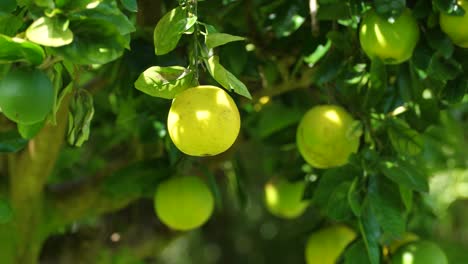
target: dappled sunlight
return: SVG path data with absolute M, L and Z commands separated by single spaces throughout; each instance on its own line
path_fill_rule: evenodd
M 407 252 L 406 251 L 403 255 L 403 262 L 401 263 L 406 264 L 413 264 L 414 260 L 414 256 L 413 253 Z
M 377 40 L 382 47 L 383 48 L 385 48 L 387 45 L 387 41 L 382 32 L 378 24 L 376 24 L 374 25 L 374 29 L 376 36 Z
M 324 115 L 327 119 L 328 120 L 337 125 L 342 125 L 342 121 L 338 114 L 335 110 L 329 110 L 325 112 Z
M 437 172 L 430 178 L 430 190 L 429 194 L 425 195 L 425 199 L 428 204 L 432 207 L 437 214 L 441 216 L 447 213 L 447 208 L 454 202 L 459 199 L 468 198 L 468 170 L 457 169 L 448 170 Z

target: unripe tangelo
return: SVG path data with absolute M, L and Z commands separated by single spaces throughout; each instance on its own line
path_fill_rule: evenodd
M 200 178 L 193 176 L 185 176 L 183 177 L 173 177 L 159 184 L 155 194 L 154 201 L 155 210 L 157 215 L 164 224 L 175 230 L 179 230 L 183 231 L 192 229 L 202 226 L 211 216 L 214 209 L 214 198 L 209 188 Z
M 176 147 L 184 153 L 193 156 L 210 156 L 219 154 L 225 151 L 233 145 L 239 133 L 240 127 L 240 117 L 239 112 L 235 103 L 228 93 L 222 89 L 214 86 L 198 86 L 184 91 L 177 95 L 173 101 L 168 116 L 167 125 L 169 134 Z
M 448 264 L 448 261 L 446 255 L 438 245 L 432 242 L 423 240 L 409 243 L 404 246 L 400 247 L 392 258 L 392 264 Z
M 333 226 L 322 229 L 310 235 L 309 239 L 308 239 L 305 251 L 306 264 L 335 264 L 337 260 L 349 243 L 350 244 L 356 237 L 356 233 L 351 229 L 343 225 L 339 225 L 337 226 Z
M 468 1 L 462 0 L 457 3 L 465 10 L 465 14 L 462 16 L 449 15 L 444 13 L 440 13 L 440 26 L 442 30 L 449 36 L 453 43 L 460 47 L 464 48 L 468 48 Z
M 277 180 L 272 180 L 268 182 L 265 186 L 265 202 L 268 210 L 274 215 L 279 217 L 293 219 L 291 218 L 296 218 L 303 214 L 307 207 L 309 203 L 303 200 L 303 196 L 306 185 L 304 181 L 298 182 L 289 182 L 283 179 Z
M 0 80 L 0 107 L 4 115 L 11 120 L 15 122 L 27 125 L 37 123 L 44 120 L 53 108 L 55 94 L 54 93 L 53 85 L 45 73 L 39 70 L 33 69 L 13 69 L 4 78 Z
M 359 139 L 362 133 L 358 122 L 356 122 L 346 110 L 339 106 L 333 105 L 316 106 L 309 110 L 302 118 L 297 130 L 296 140 L 299 152 L 302 156 L 312 167 L 319 168 L 328 168 L 340 166 L 346 164 L 351 153 L 356 152 L 359 146 Z
M 409 59 L 412 55 L 414 49 L 419 39 L 419 30 L 417 22 L 412 16 L 410 9 L 405 9 L 401 15 L 392 23 L 379 16 L 374 10 L 371 10 L 366 13 L 360 26 L 359 36 L 361 47 L 370 59 L 376 58 L 380 59 L 386 64 L 399 64 Z

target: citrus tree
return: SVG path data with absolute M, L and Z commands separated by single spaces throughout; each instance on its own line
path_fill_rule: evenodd
M 467 204 L 460 200 L 468 197 L 467 144 L 468 92 L 468 0 L 309 0 L 178 0 L 4 0 L 0 1 L 0 262 L 4 263 L 179 263 L 373 263 L 466 263 Z

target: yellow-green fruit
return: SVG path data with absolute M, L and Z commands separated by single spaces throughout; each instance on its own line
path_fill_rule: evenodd
M 2 79 L 0 79 L 0 107 L 6 117 L 15 122 L 27 125 L 34 124 L 43 121 L 51 111 L 54 103 L 54 91 L 52 83 L 45 73 L 36 69 L 13 69 Z
M 310 235 L 309 239 L 308 239 L 305 251 L 305 258 L 307 264 L 335 264 L 337 260 L 344 250 L 356 237 L 356 233 L 351 229 L 347 227 L 342 225 L 338 225 L 322 229 Z
M 416 241 L 408 244 L 400 248 L 395 254 L 392 258 L 392 264 L 448 264 L 448 260 L 445 254 L 440 247 L 436 244 L 432 242 L 428 241 Z
M 453 43 L 463 48 L 468 48 L 468 1 L 462 0 L 457 3 L 465 10 L 465 14 L 462 16 L 449 15 L 444 13 L 440 13 L 440 26 L 442 30 L 449 36 Z
M 312 166 L 318 168 L 327 168 L 339 166 L 346 164 L 351 153 L 356 152 L 359 146 L 359 139 L 362 133 L 359 125 L 346 110 L 339 106 L 333 105 L 320 105 L 312 108 L 303 116 L 297 130 L 296 140 L 299 151 L 304 159 Z
M 233 145 L 239 133 L 240 127 L 240 117 L 239 112 L 235 103 L 228 93 L 219 87 L 211 86 L 198 86 L 184 91 L 177 95 L 173 101 L 169 113 L 167 123 L 169 135 L 177 148 L 186 154 L 194 156 L 208 156 L 220 154 Z
M 374 10 L 371 10 L 366 13 L 360 26 L 359 37 L 361 46 L 365 53 L 372 59 L 377 58 L 381 60 L 386 64 L 398 64 L 407 60 L 411 57 L 419 39 L 419 30 L 417 22 L 413 17 L 409 9 L 405 9 L 401 15 L 392 23 L 379 16 Z
M 272 180 L 267 183 L 264 188 L 265 194 L 265 202 L 268 210 L 274 215 L 279 217 L 291 219 L 296 218 L 303 214 L 307 207 L 309 203 L 302 199 L 306 185 L 305 182 L 290 182 L 283 179 L 277 180 Z
M 183 231 L 192 229 L 202 226 L 211 216 L 214 209 L 214 198 L 209 188 L 200 178 L 192 176 L 186 176 L 182 177 L 173 177 L 164 182 L 160 183 L 156 191 L 154 199 L 155 211 L 160 220 L 166 225 L 175 230 L 181 230 Z
M 391 254 L 393 254 L 401 247 L 411 242 L 418 241 L 419 239 L 419 238 L 416 234 L 412 233 L 405 233 L 401 239 L 396 240 L 390 244 L 388 248 Z

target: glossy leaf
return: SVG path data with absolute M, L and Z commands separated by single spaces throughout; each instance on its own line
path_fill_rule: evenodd
M 224 33 L 210 33 L 206 35 L 205 43 L 207 47 L 207 48 L 211 49 L 220 46 L 224 45 L 231 42 L 237 41 L 241 41 L 245 40 L 245 38 L 228 34 Z
M 233 91 L 249 99 L 253 99 L 251 95 L 244 83 L 242 83 L 239 79 L 230 72 L 223 67 L 219 62 L 219 58 L 217 56 L 213 56 L 206 60 L 205 63 L 212 77 L 225 88 L 230 91 Z
M 25 61 L 29 62 L 33 64 L 38 64 L 42 63 L 45 58 L 45 53 L 41 46 L 38 45 L 20 38 L 11 38 L 4 35 L 0 35 L 0 62 L 6 62 L 8 63 L 20 61 Z
M 137 0 L 120 0 L 120 1 L 124 7 L 128 10 L 132 12 L 136 12 L 138 11 L 138 7 Z
M 63 46 L 69 44 L 73 41 L 73 35 L 72 31 L 68 28 L 69 20 L 62 20 L 55 18 L 41 17 L 32 23 L 26 31 L 26 37 L 33 42 L 44 46 L 57 47 Z
M 193 16 L 192 17 L 188 17 L 187 11 L 180 7 L 178 7 L 165 14 L 157 24 L 154 31 L 154 35 L 155 55 L 163 55 L 173 50 L 177 45 L 183 33 L 192 27 L 197 21 L 197 17 Z
M 3 0 L 1 1 L 0 2 L 0 12 L 3 12 L 1 11 L 8 13 L 12 12 L 16 9 L 17 5 L 17 4 L 15 0 Z
M 367 203 L 364 206 L 363 213 L 359 220 L 359 224 L 361 232 L 362 238 L 366 247 L 368 257 L 371 264 L 380 264 L 381 252 L 379 244 L 379 239 L 381 235 L 381 231 L 376 217 L 375 216 Z
M 172 99 L 179 93 L 188 88 L 195 86 L 196 81 L 192 72 L 184 68 L 185 67 L 175 66 L 165 67 L 153 66 L 144 71 L 135 82 L 135 88 L 151 96 L 168 99 Z
M 429 190 L 428 180 L 421 170 L 414 165 L 407 161 L 406 161 L 400 159 L 381 161 L 380 167 L 384 175 L 393 181 L 406 187 L 412 190 L 423 192 L 428 192 Z

